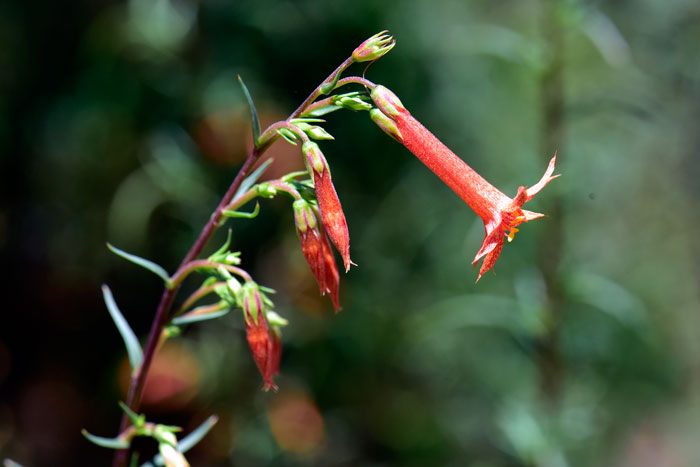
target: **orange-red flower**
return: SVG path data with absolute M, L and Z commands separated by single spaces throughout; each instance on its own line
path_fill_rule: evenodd
M 313 175 L 314 185 L 324 228 L 331 240 L 342 256 L 346 271 L 348 271 L 351 264 L 349 249 L 349 234 L 346 220 L 337 194 L 331 179 L 330 171 L 327 163 L 317 144 L 311 141 L 306 141 L 302 147 L 309 170 Z
M 246 326 L 246 336 L 251 353 L 264 381 L 264 390 L 277 389 L 272 378 L 278 373 L 281 345 L 277 333 L 271 333 L 257 285 L 253 283 L 247 283 L 243 285 L 242 296 L 244 317 Z
M 293 207 L 296 227 L 303 253 L 318 284 L 322 295 L 329 293 L 336 312 L 339 308 L 338 292 L 339 282 L 339 276 L 333 252 L 327 237 L 318 224 L 313 208 L 303 198 L 294 202 Z
M 556 155 L 550 160 L 547 170 L 539 182 L 528 189 L 522 185 L 514 198 L 510 198 L 493 186 L 451 151 L 405 109 L 398 98 L 389 89 L 378 85 L 372 92 L 372 97 L 378 108 L 371 112 L 372 119 L 388 134 L 399 141 L 417 157 L 472 208 L 481 217 L 485 224 L 486 236 L 473 261 L 474 265 L 483 258 L 477 281 L 489 270 L 492 269 L 502 250 L 505 238 L 511 241 L 520 224 L 545 215 L 525 210 L 521 207 L 533 198 L 545 185 L 558 176 L 553 174 L 555 165 Z

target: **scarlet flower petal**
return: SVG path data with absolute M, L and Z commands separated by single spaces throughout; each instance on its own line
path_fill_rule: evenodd
M 352 263 L 350 259 L 349 246 L 349 234 L 346 220 L 338 197 L 327 169 L 321 173 L 314 171 L 314 184 L 321 213 L 322 223 L 331 240 L 342 256 L 346 271 L 348 271 Z
M 339 275 L 334 255 L 326 234 L 321 231 L 321 239 L 325 278 L 324 279 L 324 285 L 329 293 L 336 312 L 340 310 L 339 297 Z
M 501 253 L 504 243 L 504 237 L 502 235 L 492 249 L 485 257 L 479 272 L 476 282 L 489 270 L 492 269 Z
M 538 192 L 552 180 L 560 176 L 561 175 L 552 175 L 554 171 L 555 167 L 556 157 L 556 153 L 551 159 L 545 172 L 545 173 L 538 183 L 527 189 L 527 197 L 526 202 L 531 200 Z

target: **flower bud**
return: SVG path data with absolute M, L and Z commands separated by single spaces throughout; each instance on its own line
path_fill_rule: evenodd
M 311 141 L 306 141 L 302 146 L 302 152 L 306 158 L 306 162 L 308 167 L 315 172 L 322 173 L 327 166 L 327 163 L 323 154 L 317 144 Z
M 167 467 L 189 467 L 190 465 L 182 453 L 177 448 L 177 441 L 175 435 L 172 433 L 161 433 L 161 440 L 159 444 L 159 450 Z
M 302 145 L 302 150 L 306 158 L 305 161 L 314 181 L 314 187 L 320 210 L 323 227 L 328 234 L 331 240 L 342 256 L 346 271 L 348 271 L 351 264 L 349 249 L 349 234 L 346 220 L 336 191 L 333 185 L 328 165 L 321 151 L 316 143 L 308 141 Z
M 333 96 L 337 98 L 335 99 L 331 98 L 331 102 L 332 102 L 336 105 L 355 111 L 362 111 L 369 110 L 373 107 L 369 103 L 360 98 L 355 95 L 340 95 L 338 96 Z
M 295 224 L 299 233 L 306 233 L 310 229 L 315 229 L 317 225 L 317 221 L 312 209 L 308 202 L 304 199 L 301 199 L 294 201 L 293 206 Z
M 394 93 L 384 86 L 378 85 L 371 91 L 371 97 L 377 107 L 386 115 L 390 117 L 394 117 L 398 115 L 400 111 L 407 111 L 398 97 Z
M 242 287 L 241 291 L 242 301 L 242 306 L 244 313 L 246 324 L 252 323 L 257 325 L 259 320 L 263 306 L 257 284 L 250 282 L 246 282 Z
M 403 139 L 401 133 L 397 127 L 395 122 L 389 117 L 384 114 L 381 110 L 375 108 L 370 111 L 370 118 L 387 134 L 399 142 L 402 142 Z
M 357 62 L 362 62 L 375 60 L 381 57 L 390 51 L 394 47 L 395 42 L 392 36 L 386 33 L 389 31 L 385 30 L 366 40 L 352 52 L 352 57 Z

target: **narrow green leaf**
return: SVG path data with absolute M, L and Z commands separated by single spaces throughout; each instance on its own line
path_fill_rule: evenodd
M 236 193 L 233 198 L 235 200 L 252 187 L 258 180 L 263 173 L 269 166 L 273 161 L 272 157 L 262 164 L 254 171 L 250 175 L 244 179 Z
M 259 203 L 256 202 L 256 205 L 253 211 L 249 213 L 237 211 L 226 210 L 221 213 L 225 216 L 235 218 L 245 218 L 250 219 L 254 218 L 258 215 L 260 210 Z
M 313 108 L 310 112 L 305 112 L 304 115 L 308 115 L 314 117 L 319 117 L 344 108 L 340 106 L 334 104 L 325 105 L 320 107 Z
M 124 449 L 129 448 L 130 443 L 124 439 L 116 438 L 108 438 L 96 436 L 91 434 L 84 429 L 81 432 L 85 438 L 94 444 L 102 447 L 114 449 Z
M 185 325 L 203 321 L 215 319 L 224 316 L 230 312 L 230 308 L 225 309 L 205 314 L 186 316 L 188 315 L 177 317 L 172 320 L 172 324 L 180 326 L 181 325 Z
M 107 244 L 108 249 L 117 255 L 152 272 L 157 275 L 168 284 L 170 280 L 170 278 L 166 270 L 159 265 L 151 261 L 126 252 L 108 243 Z
M 252 128 L 255 144 L 257 148 L 259 139 L 261 131 L 260 124 L 257 112 L 254 103 L 250 94 L 240 75 L 239 74 L 238 79 L 248 103 L 250 109 L 251 115 Z
M 188 435 L 182 438 L 178 443 L 178 451 L 184 453 L 191 449 L 194 446 L 205 436 L 218 421 L 218 416 L 212 415 L 205 420 L 202 424 Z
M 136 369 L 141 364 L 143 357 L 142 349 L 136 336 L 120 311 L 116 303 L 108 286 L 103 284 L 102 289 L 104 300 L 108 310 L 124 341 L 131 365 L 132 371 Z

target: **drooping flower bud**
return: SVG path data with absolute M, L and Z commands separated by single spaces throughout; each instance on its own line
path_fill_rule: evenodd
M 363 62 L 375 60 L 381 57 L 390 51 L 394 47 L 395 42 L 392 36 L 386 33 L 389 31 L 385 30 L 374 35 L 365 41 L 353 51 L 352 56 L 356 62 Z
M 257 284 L 250 282 L 246 282 L 242 287 L 242 301 L 244 316 L 246 327 L 246 336 L 251 353 L 264 381 L 263 390 L 276 389 L 273 378 L 268 369 L 270 364 L 271 353 L 273 347 L 263 302 Z
M 338 300 L 338 274 L 334 256 L 330 245 L 324 232 L 320 229 L 312 208 L 307 201 L 300 199 L 293 202 L 294 216 L 298 235 L 304 256 L 312 272 L 318 283 L 321 295 L 330 294 L 336 311 L 339 307 Z
M 332 182 L 329 168 L 325 158 L 316 143 L 308 141 L 301 146 L 309 172 L 313 174 L 314 186 L 320 210 L 323 227 L 342 256 L 346 272 L 350 267 L 351 263 L 349 251 L 349 234 L 346 220 L 338 197 Z
M 161 440 L 159 443 L 159 451 L 162 456 L 165 463 L 166 467 L 190 467 L 190 465 L 183 454 L 177 449 L 177 441 L 175 435 L 172 433 L 161 433 Z
M 406 110 L 399 98 L 389 89 L 378 84 L 371 92 L 371 97 L 377 107 L 386 115 L 393 118 L 399 115 L 402 111 L 405 112 Z
M 370 111 L 370 118 L 378 125 L 380 129 L 393 138 L 398 142 L 402 142 L 402 137 L 400 132 L 397 127 L 395 122 L 378 108 L 375 108 Z

